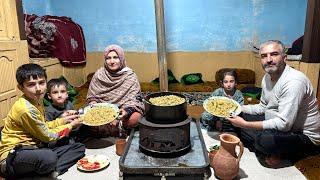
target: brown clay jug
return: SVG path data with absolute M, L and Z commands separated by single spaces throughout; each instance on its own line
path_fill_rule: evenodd
M 221 179 L 232 179 L 236 177 L 239 171 L 239 162 L 243 153 L 243 145 L 238 137 L 235 136 L 230 134 L 224 133 L 220 135 L 220 147 L 218 151 L 215 155 L 210 163 L 211 166 L 213 167 L 215 176 Z M 238 145 L 240 148 L 239 154 L 237 156 L 235 150 Z

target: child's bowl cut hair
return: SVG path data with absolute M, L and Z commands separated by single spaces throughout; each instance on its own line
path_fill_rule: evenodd
M 41 67 L 41 66 L 37 64 L 30 63 L 28 64 L 24 64 L 19 67 L 18 68 L 16 72 L 16 79 L 19 85 L 23 86 L 23 84 L 25 81 L 30 79 L 30 77 L 34 78 L 35 79 L 43 77 L 46 79 L 47 79 L 47 75 L 45 69 Z
M 66 87 L 67 90 L 68 86 L 68 82 L 63 78 L 56 78 L 49 80 L 47 84 L 47 92 L 50 93 L 53 87 L 62 85 Z

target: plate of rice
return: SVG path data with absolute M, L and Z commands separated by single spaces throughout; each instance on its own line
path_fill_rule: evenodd
M 83 124 L 90 126 L 98 126 L 102 125 L 107 124 L 115 120 L 119 115 L 119 109 L 116 105 L 108 103 L 97 103 L 85 107 L 83 115 L 81 117 L 83 121 Z
M 239 115 L 241 112 L 241 108 L 240 104 L 232 99 L 226 97 L 220 96 L 212 96 L 204 101 L 203 106 L 206 111 L 215 116 L 224 118 L 226 117 Z

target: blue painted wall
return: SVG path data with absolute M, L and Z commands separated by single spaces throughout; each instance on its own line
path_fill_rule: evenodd
M 24 13 L 29 14 L 36 14 L 40 16 L 48 14 L 52 14 L 50 5 L 51 5 L 50 1 L 48 0 L 23 0 L 22 3 L 23 3 L 23 7 Z
M 192 0 L 164 0 L 165 8 L 165 18 L 167 49 L 170 51 L 231 51 L 250 50 L 252 44 L 259 45 L 259 43 L 268 39 L 279 39 L 289 46 L 294 40 L 303 35 L 304 31 L 307 0 Z M 156 45 L 156 31 L 154 9 L 154 0 L 94 0 L 90 1 L 70 0 L 23 0 L 25 12 L 42 15 L 46 14 L 71 17 L 76 22 L 82 26 L 85 34 L 87 49 L 89 51 L 102 51 L 106 45 L 113 43 L 119 44 L 128 51 L 149 52 L 155 52 L 157 48 Z

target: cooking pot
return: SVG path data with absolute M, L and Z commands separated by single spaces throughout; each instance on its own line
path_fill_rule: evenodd
M 173 124 L 181 122 L 185 120 L 188 116 L 186 110 L 187 112 L 187 104 L 186 97 L 183 95 L 178 93 L 168 92 L 156 92 L 158 93 L 153 93 L 146 96 L 144 100 L 145 110 L 145 117 L 147 121 L 158 124 Z M 148 100 L 151 98 L 163 96 L 167 96 L 165 95 L 175 95 L 185 99 L 184 103 L 172 106 L 158 106 L 153 104 Z

